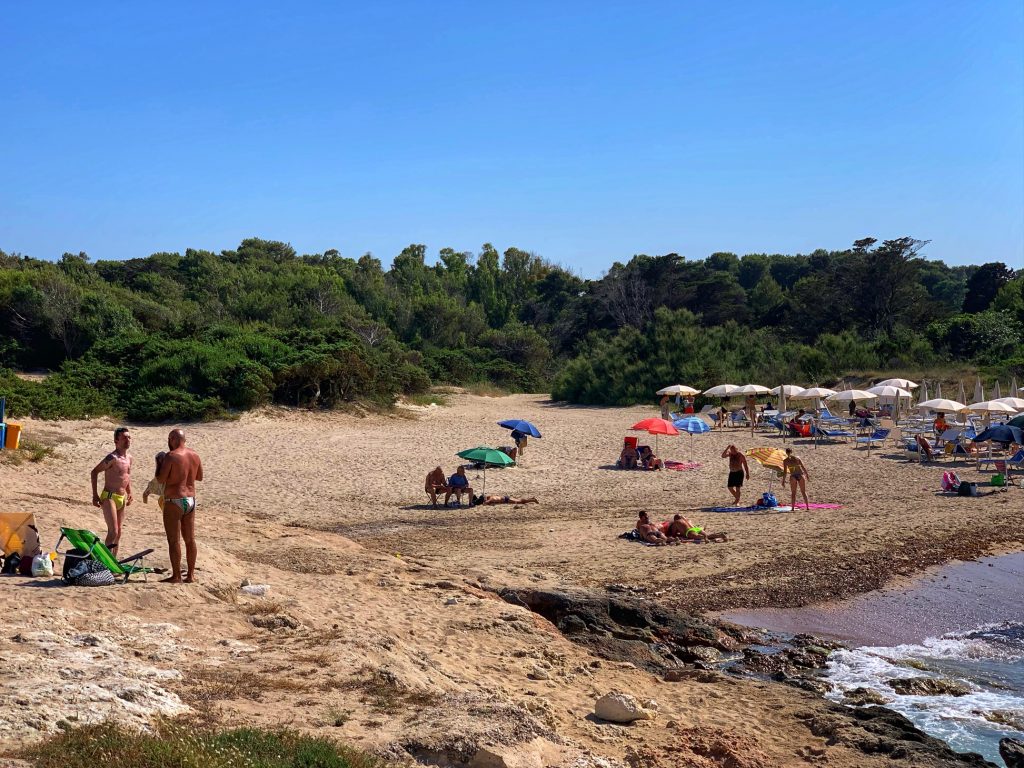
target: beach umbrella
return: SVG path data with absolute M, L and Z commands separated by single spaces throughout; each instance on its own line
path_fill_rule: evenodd
M 704 391 L 702 394 L 720 398 L 729 397 L 734 394 L 739 387 L 731 384 L 720 384 Z
M 1015 408 L 1003 402 L 991 400 L 969 404 L 964 410 L 979 413 L 991 414 L 994 413 L 1004 413 L 1013 414 L 1017 412 Z
M 769 390 L 770 394 L 779 395 L 781 391 L 788 397 L 806 389 L 803 386 L 790 384 L 786 384 L 775 387 Z
M 899 378 L 890 378 L 877 383 L 876 386 L 893 386 L 905 389 L 916 389 L 919 385 L 907 379 Z
M 921 410 L 929 410 L 946 413 L 956 413 L 964 410 L 967 406 L 959 402 L 947 399 L 937 398 L 918 403 L 917 409 Z
M 981 402 L 985 401 L 984 389 L 979 375 L 977 378 L 975 387 L 974 392 L 974 402 Z
M 671 435 L 678 435 L 680 431 L 669 421 L 664 419 L 652 417 L 641 421 L 631 427 L 630 430 L 647 432 L 649 434 L 653 434 L 656 438 L 656 446 L 655 453 L 657 453 L 658 445 L 658 436 L 662 434 Z
M 748 384 L 737 387 L 732 394 L 737 395 L 745 395 L 749 394 L 760 395 L 772 393 L 770 389 L 761 385 L 751 384 Z
M 993 400 L 997 400 L 997 401 L 1002 399 L 999 382 L 998 379 L 995 383 L 991 398 Z
M 482 464 L 483 470 L 483 485 L 480 494 L 484 494 L 486 483 L 486 469 L 488 465 L 501 467 L 514 465 L 515 461 L 509 456 L 498 449 L 484 446 L 464 450 L 455 454 L 459 457 L 469 461 Z
M 700 391 L 684 385 L 676 384 L 661 389 L 656 392 L 657 395 L 686 395 L 691 396 L 700 394 Z
M 1020 427 L 1003 424 L 998 424 L 989 427 L 974 437 L 975 442 L 981 442 L 990 441 L 1002 443 L 1011 443 L 1024 444 L 1024 438 Z
M 529 421 L 516 419 L 511 419 L 498 422 L 498 426 L 512 430 L 521 432 L 535 438 L 541 438 L 542 436 L 538 429 Z
M 747 456 L 755 460 L 764 467 L 775 470 L 781 474 L 784 470 L 784 462 L 786 458 L 786 454 L 784 450 L 778 448 L 764 447 L 752 448 L 746 452 Z
M 1010 392 L 1010 396 L 1015 397 L 1019 397 L 1020 395 L 1018 388 L 1016 377 L 1014 376 L 1012 380 Z
M 942 393 L 941 382 L 938 382 L 936 386 L 936 392 L 935 396 L 936 398 L 940 398 L 942 397 Z
M 879 396 L 880 400 L 885 401 L 891 401 L 895 406 L 895 412 L 894 417 L 898 420 L 902 400 L 912 398 L 912 394 L 909 390 L 893 385 L 877 385 L 866 390 Z
M 695 434 L 703 434 L 711 431 L 711 427 L 701 418 L 694 416 L 688 416 L 673 421 L 673 425 L 681 432 L 689 433 L 690 462 L 692 460 L 692 436 Z
M 1011 397 L 998 398 L 998 402 L 1006 403 L 1017 411 L 1024 411 L 1024 398 L 1011 396 Z
M 820 387 L 812 387 L 800 391 L 794 394 L 790 395 L 791 399 L 819 399 L 828 397 L 832 395 L 837 394 L 836 390 Z
M 923 381 L 921 384 L 921 390 L 919 393 L 919 398 L 918 403 L 923 402 L 929 400 L 929 396 L 927 382 Z
M 1010 426 L 1015 426 L 1020 428 L 1024 428 L 1024 414 L 1021 414 L 1010 419 L 1007 423 Z
M 840 391 L 826 398 L 829 402 L 844 402 L 877 399 L 879 396 L 869 391 L 854 389 Z
M 962 380 L 960 380 L 958 397 L 956 398 L 958 401 L 966 403 L 967 399 L 964 385 Z M 975 400 L 980 400 L 983 398 L 975 398 Z

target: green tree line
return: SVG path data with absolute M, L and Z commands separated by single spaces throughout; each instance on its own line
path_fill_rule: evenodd
M 0 388 L 13 412 L 60 418 L 109 413 L 145 421 L 212 418 L 269 403 L 330 408 L 356 402 L 390 405 L 397 395 L 421 392 L 434 384 L 490 383 L 509 391 L 551 391 L 557 399 L 590 403 L 627 403 L 650 399 L 652 389 L 680 379 L 698 386 L 728 380 L 817 380 L 859 369 L 962 361 L 1024 373 L 1024 278 L 1001 263 L 953 267 L 921 257 L 923 242 L 905 238 L 879 243 L 868 238 L 843 251 L 817 251 L 808 255 L 718 253 L 694 262 L 677 255 L 641 256 L 613 265 L 602 279 L 586 280 L 525 250 L 484 245 L 477 254 L 445 248 L 431 265 L 424 245 L 409 245 L 388 268 L 370 254 L 352 260 L 334 250 L 301 256 L 286 243 L 247 238 L 235 250 L 163 253 L 122 261 L 91 260 L 85 253 L 66 253 L 56 262 L 0 252 Z M 41 368 L 55 372 L 41 382 L 23 381 L 12 371 Z

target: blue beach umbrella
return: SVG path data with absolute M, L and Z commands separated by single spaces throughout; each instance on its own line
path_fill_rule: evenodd
M 510 419 L 498 422 L 498 426 L 521 432 L 531 437 L 537 438 L 541 438 L 542 436 L 538 429 L 531 423 L 525 420 L 515 419 Z
M 1018 426 L 1003 425 L 992 425 L 980 433 L 973 439 L 977 442 L 991 441 L 1002 443 L 1016 443 L 1020 444 L 1024 443 L 1024 437 L 1022 437 L 1022 431 Z
M 693 416 L 687 416 L 673 421 L 673 424 L 679 431 L 688 433 L 690 440 L 690 459 L 692 462 L 692 436 L 695 434 L 703 434 L 711 431 L 711 427 L 699 417 Z

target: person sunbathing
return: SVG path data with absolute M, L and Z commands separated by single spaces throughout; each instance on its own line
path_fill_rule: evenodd
M 506 496 L 492 495 L 479 495 L 473 498 L 473 506 L 484 505 L 488 505 L 511 504 L 516 505 L 534 503 L 540 503 L 536 497 L 528 497 L 524 498 L 505 495 Z
M 652 544 L 663 545 L 672 543 L 666 535 L 661 531 L 660 527 L 650 522 L 647 511 L 640 511 L 635 527 L 636 532 L 640 537 L 642 541 Z
M 624 469 L 636 469 L 639 461 L 639 455 L 635 446 L 626 443 L 621 451 L 619 459 L 617 463 L 619 468 Z
M 728 542 L 726 533 L 717 533 L 711 534 L 705 531 L 702 526 L 697 525 L 681 515 L 675 514 L 667 532 L 667 538 L 678 540 L 696 540 L 706 543 L 710 541 L 717 542 Z
M 639 457 L 645 469 L 654 470 L 662 469 L 664 465 L 663 461 L 655 455 L 652 449 L 648 446 L 643 446 L 639 453 Z
M 925 461 L 931 461 L 935 459 L 935 454 L 931 444 L 923 434 L 917 434 L 915 437 L 915 441 L 918 447 L 919 453 L 923 456 Z

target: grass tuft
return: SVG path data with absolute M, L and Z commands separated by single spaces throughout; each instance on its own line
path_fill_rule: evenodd
M 253 728 L 222 730 L 198 730 L 185 724 L 160 723 L 151 733 L 141 733 L 110 723 L 67 729 L 39 744 L 25 748 L 14 756 L 33 761 L 38 768 L 171 768 L 384 768 L 385 764 L 377 758 L 323 738 L 316 738 L 286 729 L 271 731 Z
M 507 391 L 492 383 L 484 381 L 485 382 L 476 382 L 467 384 L 465 388 L 469 393 L 476 396 L 491 397 L 503 397 L 508 395 Z
M 442 406 L 446 406 L 450 403 L 448 399 L 444 394 L 433 392 L 429 393 L 406 395 L 403 399 L 409 404 L 419 406 L 428 406 L 433 405 Z

